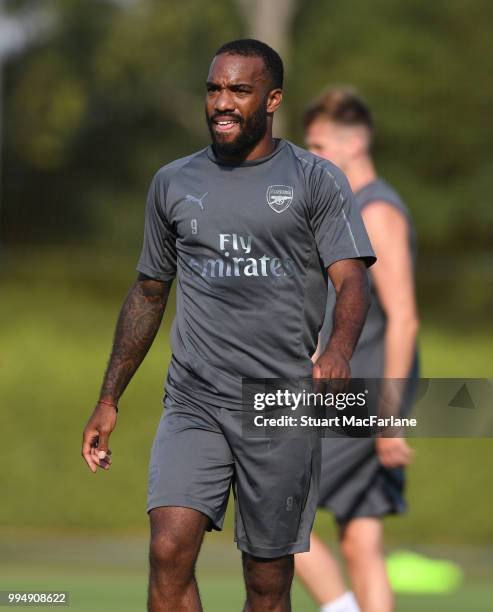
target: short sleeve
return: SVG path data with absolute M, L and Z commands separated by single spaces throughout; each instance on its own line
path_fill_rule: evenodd
M 345 175 L 335 166 L 331 164 L 317 165 L 316 171 L 311 174 L 311 213 L 310 220 L 318 251 L 325 268 L 340 260 L 357 258 L 364 260 L 367 267 L 372 266 L 376 259 L 353 194 Z
M 149 189 L 145 213 L 145 222 L 143 246 L 137 267 L 138 271 L 148 276 L 159 280 L 166 281 L 173 279 L 176 274 L 176 236 L 166 217 L 164 205 L 164 196 L 163 189 L 160 185 L 159 174 L 155 174 Z

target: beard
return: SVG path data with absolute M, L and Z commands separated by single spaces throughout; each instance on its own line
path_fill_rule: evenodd
M 212 118 L 206 115 L 206 120 L 213 143 L 214 150 L 217 155 L 225 157 L 236 157 L 241 158 L 246 156 L 265 135 L 267 130 L 267 119 L 268 115 L 265 106 L 261 105 L 256 111 L 249 116 L 246 120 L 240 117 L 239 120 L 240 133 L 232 140 L 223 139 L 223 134 L 218 134 L 214 131 Z M 217 119 L 220 115 L 216 113 L 213 117 Z M 229 117 L 232 115 L 225 112 L 225 117 Z

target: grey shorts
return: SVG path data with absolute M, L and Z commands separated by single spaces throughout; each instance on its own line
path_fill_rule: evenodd
M 406 509 L 404 496 L 405 472 L 402 468 L 388 469 L 380 464 L 375 448 L 375 440 L 371 438 L 354 438 L 343 437 L 322 439 L 322 454 L 319 496 L 319 506 L 332 512 L 338 523 L 342 524 L 359 517 L 382 517 L 389 514 L 403 513 Z
M 321 469 L 319 495 L 319 507 L 332 512 L 337 522 L 341 525 L 355 518 L 366 517 L 380 518 L 387 515 L 404 513 L 407 509 L 405 497 L 405 468 L 386 468 L 380 462 L 376 452 L 374 438 L 344 437 L 322 438 L 321 459 Z M 361 377 L 380 379 L 384 364 L 365 351 L 359 351 L 358 356 L 365 356 L 367 362 L 354 365 L 354 378 Z M 401 408 L 401 415 L 406 416 L 410 413 L 417 388 L 419 365 L 418 355 L 416 353 Z
M 159 506 L 175 506 L 195 509 L 210 518 L 210 529 L 222 529 L 231 487 L 235 498 L 235 540 L 239 549 L 257 557 L 270 558 L 309 551 L 309 539 L 317 506 L 320 465 L 320 440 L 314 436 L 299 438 L 246 438 L 242 436 L 242 412 L 215 407 L 194 407 L 178 405 L 167 397 L 165 410 L 159 424 L 152 448 L 150 461 L 147 512 Z

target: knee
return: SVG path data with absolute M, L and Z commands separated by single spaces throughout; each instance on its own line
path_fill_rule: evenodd
M 287 557 L 282 559 L 270 561 L 261 561 L 250 558 L 244 562 L 244 572 L 248 598 L 251 600 L 261 600 L 264 610 L 276 609 L 280 602 L 289 596 L 290 589 L 293 577 L 294 562 L 292 557 Z
M 151 538 L 149 553 L 149 560 L 152 573 L 170 577 L 174 580 L 187 580 L 193 575 L 194 563 L 194 558 L 193 554 L 185 544 L 174 538 L 161 536 Z
M 348 564 L 365 563 L 370 559 L 383 555 L 383 549 L 382 544 L 379 538 L 362 537 L 362 534 L 352 533 L 348 529 L 341 539 L 341 551 Z

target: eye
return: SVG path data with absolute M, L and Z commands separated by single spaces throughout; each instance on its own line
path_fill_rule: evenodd
M 250 92 L 251 91 L 247 88 L 243 87 L 239 86 L 241 87 L 233 87 L 231 88 L 234 93 L 241 96 L 244 95 L 248 95 Z

